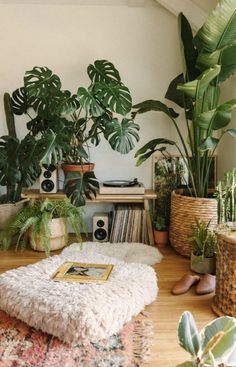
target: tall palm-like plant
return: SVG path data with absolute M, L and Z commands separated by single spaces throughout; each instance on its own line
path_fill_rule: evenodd
M 218 145 L 226 133 L 236 137 L 236 130 L 227 128 L 230 122 L 232 109 L 236 106 L 236 98 L 221 104 L 219 103 L 220 91 L 220 85 L 235 72 L 236 66 L 236 0 L 221 0 L 194 37 L 189 23 L 183 14 L 179 14 L 179 31 L 183 63 L 183 73 L 179 75 L 171 82 L 166 94 L 166 97 L 184 109 L 185 122 L 188 132 L 188 138 L 186 142 L 179 126 L 176 112 L 160 101 L 152 100 L 147 100 L 134 106 L 134 115 L 152 111 L 160 111 L 166 114 L 175 127 L 180 140 L 180 144 L 168 139 L 162 138 L 153 139 L 136 152 L 138 166 L 156 151 L 165 149 L 166 145 L 172 145 L 176 147 L 182 157 L 185 157 L 189 175 L 189 192 L 196 197 L 207 197 L 209 185 L 209 175 L 214 153 Z

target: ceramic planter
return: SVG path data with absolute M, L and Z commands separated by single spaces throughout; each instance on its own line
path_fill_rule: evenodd
M 62 248 L 66 245 L 67 241 L 67 230 L 65 222 L 63 218 L 55 218 L 51 220 L 50 225 L 50 230 L 51 234 L 50 239 L 50 251 L 53 251 L 58 250 Z M 36 247 L 33 247 L 31 243 L 31 247 L 37 251 L 44 252 L 45 250 L 42 244 L 41 237 L 40 233 L 36 236 Z M 30 241 L 31 242 L 31 231 L 29 231 L 29 235 Z
M 78 172 L 82 175 L 86 172 L 90 172 L 94 170 L 94 163 L 90 163 L 82 165 L 76 164 L 65 164 L 67 163 L 63 164 L 62 163 L 61 167 L 64 173 L 65 177 L 70 172 Z
M 157 246 L 161 248 L 165 247 L 168 243 L 169 238 L 169 234 L 168 231 L 160 231 L 154 230 L 154 239 Z
M 210 258 L 202 258 L 202 256 L 197 256 L 192 253 L 191 256 L 191 261 L 190 266 L 191 270 L 197 273 L 202 274 L 215 274 L 216 268 L 216 260 L 215 256 Z

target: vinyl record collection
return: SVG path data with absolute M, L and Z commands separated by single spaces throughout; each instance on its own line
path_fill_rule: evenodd
M 139 242 L 148 244 L 147 223 L 146 212 L 142 205 L 134 204 L 117 204 L 114 211 L 112 224 L 110 236 L 110 242 Z

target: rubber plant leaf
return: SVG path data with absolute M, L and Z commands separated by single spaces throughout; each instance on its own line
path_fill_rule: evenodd
M 236 321 L 234 318 L 227 316 L 223 316 L 213 321 L 206 326 L 201 332 L 201 336 L 203 341 L 202 346 L 202 354 L 210 352 L 212 353 L 217 364 L 225 364 L 230 356 L 232 356 L 232 352 L 235 348 L 236 338 Z M 236 357 L 235 355 L 234 364 L 236 363 Z
M 218 77 L 219 82 L 223 82 L 224 81 L 231 76 L 235 72 L 236 68 L 236 44 L 232 44 L 234 45 L 227 46 L 224 48 L 215 51 L 211 53 L 205 52 L 201 52 L 198 57 L 197 62 L 198 67 L 202 70 L 212 67 L 217 64 L 222 66 L 221 67 L 221 71 Z
M 208 129 L 217 130 L 221 129 L 225 127 L 230 123 L 231 119 L 232 113 L 231 114 L 232 109 L 236 107 L 236 99 L 233 99 L 219 106 L 215 109 L 205 112 L 201 114 L 196 118 L 196 122 L 199 126 L 200 128 L 208 130 Z
M 96 99 L 94 95 L 91 90 L 87 89 L 83 87 L 79 87 L 77 93 L 79 100 L 81 106 L 85 111 L 87 115 L 91 114 L 96 117 L 101 116 L 105 111 L 103 107 L 101 105 Z
M 205 50 L 208 52 L 213 52 L 235 42 L 236 38 L 236 4 L 235 0 L 221 0 L 216 7 L 209 16 L 203 25 L 199 30 L 194 38 L 194 42 L 198 49 L 199 50 Z
M 180 115 L 179 114 L 175 112 L 172 108 L 168 108 L 168 106 L 161 102 L 156 100 L 147 100 L 133 106 L 134 110 L 135 109 L 137 110 L 133 112 L 133 116 L 151 111 L 159 111 L 164 113 L 170 118 L 176 118 Z
M 106 124 L 106 129 L 104 135 L 107 140 L 112 148 L 122 154 L 126 154 L 130 152 L 135 146 L 135 142 L 139 142 L 139 136 L 137 132 L 139 131 L 139 125 L 135 123 L 132 119 L 123 118 L 120 123 L 117 118 L 115 118 Z
M 95 83 L 93 89 L 97 99 L 101 102 L 103 106 L 115 113 L 120 114 L 124 116 L 131 111 L 132 105 L 132 100 L 129 89 L 125 86 L 115 81 L 108 82 L 110 83 L 103 82 Z
M 187 311 L 185 311 L 182 315 L 179 322 L 178 331 L 178 337 L 180 345 L 183 348 L 188 352 L 194 357 L 196 357 L 200 349 L 200 339 L 198 331 L 195 322 L 191 313 Z
M 115 81 L 120 82 L 121 80 L 118 70 L 116 69 L 112 63 L 106 60 L 95 60 L 94 65 L 90 64 L 87 69 L 88 74 L 90 79 L 92 83 L 103 82 L 108 83 L 112 81 Z
M 187 95 L 196 99 L 202 99 L 205 92 L 212 80 L 220 73 L 220 69 L 221 69 L 219 65 L 216 65 L 212 68 L 208 69 L 201 74 L 198 79 L 195 80 L 184 84 L 182 86 L 181 84 L 176 87 Z

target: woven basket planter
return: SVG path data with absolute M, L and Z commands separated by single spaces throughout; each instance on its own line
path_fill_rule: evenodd
M 0 230 L 5 228 L 6 225 L 10 218 L 18 212 L 29 200 L 27 197 L 26 199 L 22 199 L 22 200 L 14 204 L 10 203 L 4 204 L 0 204 Z
M 214 228 L 217 224 L 217 203 L 216 199 L 210 198 L 198 198 L 182 195 L 176 191 L 173 190 L 171 200 L 171 210 L 170 233 L 170 242 L 172 247 L 180 254 L 190 258 L 192 250 L 190 242 L 190 238 L 192 234 L 192 227 L 195 223 L 196 218 L 203 220 L 201 221 L 210 222 L 210 228 Z
M 218 316 L 227 315 L 231 316 L 236 317 L 236 231 L 228 231 L 222 230 L 217 236 L 216 266 L 216 291 L 213 300 L 212 308 Z

